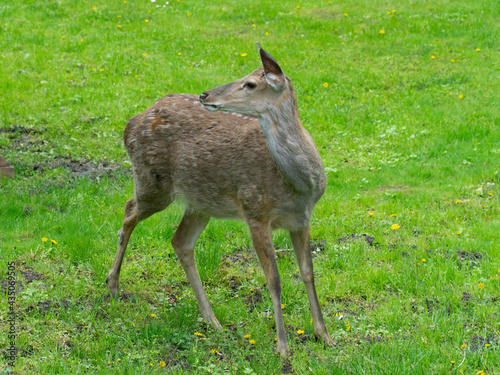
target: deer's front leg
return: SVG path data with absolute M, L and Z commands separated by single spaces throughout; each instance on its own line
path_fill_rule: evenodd
M 289 352 L 284 326 L 281 305 L 281 281 L 276 262 L 275 251 L 272 241 L 272 234 L 270 225 L 267 223 L 262 223 L 254 221 L 249 221 L 248 223 L 250 230 L 253 244 L 264 272 L 266 278 L 269 291 L 272 299 L 274 311 L 277 334 L 277 350 L 281 355 L 285 355 Z
M 290 231 L 290 235 L 303 281 L 305 285 L 310 305 L 311 312 L 313 319 L 314 335 L 328 345 L 337 345 L 331 337 L 328 332 L 325 325 L 322 314 L 317 295 L 314 282 L 313 266 L 311 253 L 309 245 L 310 241 L 309 227 L 308 226 L 295 231 Z
M 194 247 L 197 240 L 209 221 L 209 217 L 203 215 L 195 212 L 190 211 L 187 209 L 171 241 L 175 251 L 185 271 L 187 277 L 192 287 L 200 309 L 202 316 L 206 322 L 213 325 L 217 329 L 222 329 L 221 325 L 215 316 L 203 288 L 201 280 L 195 264 L 194 253 Z

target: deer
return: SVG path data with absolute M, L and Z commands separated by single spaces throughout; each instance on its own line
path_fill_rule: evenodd
M 183 268 L 192 288 L 204 321 L 219 331 L 222 327 L 215 315 L 204 291 L 194 258 L 195 244 L 211 217 L 244 220 L 248 226 L 253 246 L 265 276 L 273 307 L 277 338 L 276 351 L 283 356 L 289 353 L 281 306 L 281 281 L 276 262 L 276 255 L 272 240 L 272 231 L 279 227 L 288 231 L 309 301 L 315 336 L 326 344 L 336 345 L 326 329 L 315 286 L 310 241 L 310 222 L 313 209 L 326 189 L 326 178 L 320 154 L 311 136 L 300 121 L 296 95 L 291 82 L 273 57 L 256 43 L 263 67 L 236 81 L 208 90 L 199 96 L 188 94 L 170 94 L 158 100 L 153 106 L 129 120 L 124 131 L 124 144 L 132 164 L 134 187 L 134 197 L 126 202 L 123 225 L 118 232 L 118 248 L 106 281 L 111 295 L 115 298 L 119 291 L 119 275 L 126 248 L 132 232 L 139 222 L 164 209 L 177 199 L 183 201 L 185 208 L 183 216 L 171 240 L 172 246 Z

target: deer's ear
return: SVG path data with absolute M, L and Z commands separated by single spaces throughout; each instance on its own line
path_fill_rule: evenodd
M 265 73 L 265 77 L 268 84 L 272 86 L 276 91 L 280 91 L 284 88 L 286 79 L 284 74 L 282 70 L 278 64 L 272 56 L 260 47 L 259 43 L 257 43 L 258 48 Z

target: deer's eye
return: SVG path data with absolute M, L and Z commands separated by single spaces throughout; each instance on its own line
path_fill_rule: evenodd
M 256 84 L 252 82 L 247 82 L 246 85 L 248 88 L 252 89 L 256 87 Z

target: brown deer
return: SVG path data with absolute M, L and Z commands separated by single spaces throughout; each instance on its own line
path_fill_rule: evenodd
M 293 246 L 310 303 L 315 335 L 326 343 L 335 344 L 326 329 L 315 289 L 310 244 L 309 224 L 314 206 L 325 191 L 326 179 L 320 155 L 309 133 L 301 124 L 295 95 L 291 82 L 274 59 L 257 44 L 263 67 L 236 81 L 207 91 L 200 95 L 174 94 L 165 96 L 144 112 L 131 118 L 125 128 L 124 143 L 132 163 L 135 189 L 135 197 L 126 203 L 123 227 L 119 232 L 118 249 L 107 279 L 108 286 L 113 297 L 118 293 L 120 268 L 131 233 L 139 222 L 164 209 L 176 198 L 182 199 L 186 207 L 183 217 L 171 241 L 193 289 L 204 320 L 218 329 L 222 327 L 213 312 L 202 285 L 194 259 L 195 243 L 211 217 L 244 219 L 249 226 L 252 241 L 265 275 L 272 300 L 277 331 L 277 352 L 287 354 L 288 348 L 281 309 L 281 282 L 272 241 L 272 229 L 283 228 L 289 231 Z

